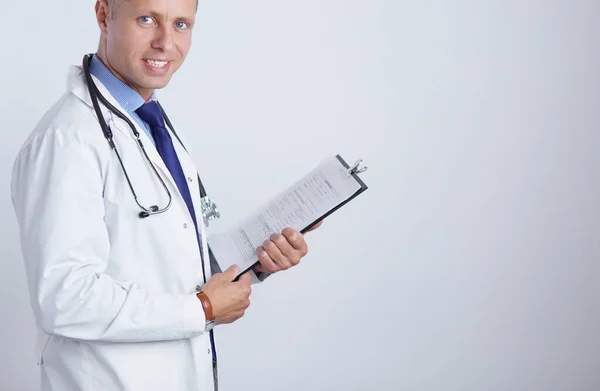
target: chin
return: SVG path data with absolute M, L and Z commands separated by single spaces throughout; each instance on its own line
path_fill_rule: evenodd
M 166 78 L 156 79 L 149 79 L 141 80 L 139 84 L 138 85 L 144 89 L 151 90 L 160 89 L 165 88 L 168 84 L 170 80 L 170 77 Z
M 152 78 L 148 81 L 151 83 L 148 83 L 156 86 L 155 88 L 162 88 L 166 86 L 170 81 L 172 77 L 172 74 L 168 74 L 160 77 L 154 78 Z
M 165 88 L 168 84 L 168 80 L 167 82 L 155 83 L 150 84 L 147 88 L 149 89 L 156 90 Z

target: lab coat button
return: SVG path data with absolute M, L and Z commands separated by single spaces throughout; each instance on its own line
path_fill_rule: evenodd
M 188 226 L 187 223 L 184 223 L 183 226 L 184 229 L 187 229 Z
M 187 180 L 191 183 L 193 181 L 192 177 L 188 177 Z
M 208 350 L 208 353 L 210 356 L 211 352 L 210 347 Z

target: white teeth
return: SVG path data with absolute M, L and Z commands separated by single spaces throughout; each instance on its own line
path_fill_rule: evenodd
M 150 60 L 146 60 L 147 63 L 154 67 L 162 68 L 163 67 L 169 62 L 165 61 L 160 61 Z

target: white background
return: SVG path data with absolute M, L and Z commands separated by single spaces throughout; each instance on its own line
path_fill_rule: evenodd
M 370 189 L 331 217 L 319 230 L 308 235 L 309 254 L 297 269 L 275 276 L 254 289 L 250 311 L 238 323 L 220 328 L 217 335 L 222 390 L 338 390 L 579 391 L 600 389 L 600 54 L 600 4 L 597 0 L 405 1 L 394 0 L 202 1 L 198 13 L 193 48 L 183 68 L 159 95 L 171 117 L 184 129 L 206 187 L 223 212 L 221 227 L 234 223 L 312 167 L 321 157 L 338 152 L 350 162 L 362 157 L 370 169 L 363 176 Z M 45 110 L 65 91 L 68 64 L 79 64 L 84 53 L 96 51 L 98 32 L 91 0 L 34 2 L 9 1 L 2 4 L 0 95 L 1 114 L 0 175 L 0 243 L 2 266 L 0 280 L 0 390 L 35 390 L 38 383 L 32 351 L 34 328 L 10 197 L 10 170 L 17 150 Z

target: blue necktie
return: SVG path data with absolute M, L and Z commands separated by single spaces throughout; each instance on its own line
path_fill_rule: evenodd
M 186 178 L 177 155 L 171 138 L 164 121 L 160 107 L 156 101 L 149 101 L 137 109 L 136 112 L 140 117 L 144 121 L 150 125 L 155 144 L 159 154 L 162 157 L 163 161 L 170 172 L 186 204 L 195 226 L 198 237 L 199 233 L 195 212 Z M 200 250 L 202 253 L 202 248 L 200 245 Z
M 156 101 L 149 101 L 137 109 L 136 112 L 140 117 L 144 121 L 150 125 L 156 147 L 165 164 L 170 172 L 187 206 L 193 220 L 197 235 L 201 256 L 203 254 L 199 231 L 192 201 L 186 178 L 174 148 L 173 143 L 164 121 L 160 107 Z M 213 360 L 213 370 L 216 371 L 216 353 L 213 333 L 211 329 L 210 336 Z M 202 262 L 202 268 L 204 273 L 204 262 Z

